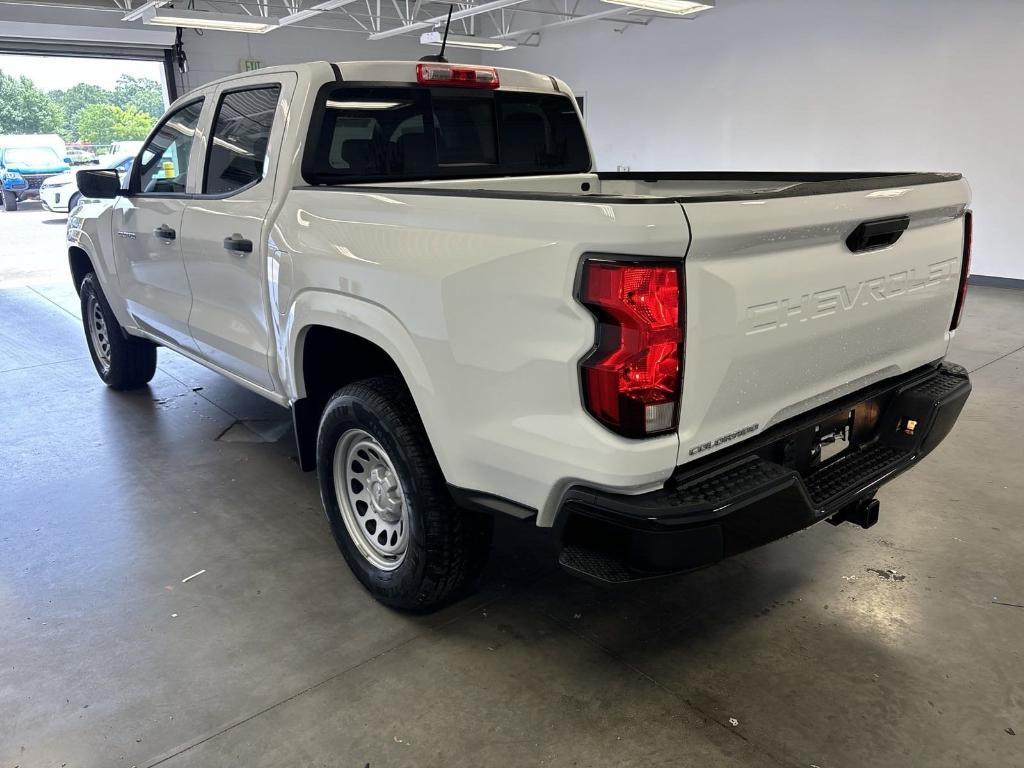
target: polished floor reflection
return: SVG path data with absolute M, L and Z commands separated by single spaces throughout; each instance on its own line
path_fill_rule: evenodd
M 1019 439 L 1024 430 L 1024 292 L 973 287 L 952 358 L 973 370 L 974 393 L 952 435 L 924 463 L 881 491 L 881 522 L 870 531 L 822 525 L 694 575 L 603 590 L 562 574 L 546 536 L 521 523 L 502 519 L 495 552 L 478 594 L 431 617 L 407 617 L 373 603 L 350 574 L 330 538 L 313 476 L 294 467 L 286 412 L 164 350 L 151 388 L 125 395 L 104 389 L 90 367 L 72 290 L 62 284 L 0 290 L 0 766 L 400 766 L 768 766 L 1020 765 L 1024 722 L 1024 477 Z

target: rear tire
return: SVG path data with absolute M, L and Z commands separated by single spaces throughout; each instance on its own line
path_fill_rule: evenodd
M 129 336 L 124 333 L 103 294 L 95 274 L 90 272 L 83 280 L 80 289 L 83 322 L 87 344 L 97 373 L 107 386 L 117 390 L 125 390 L 141 387 L 148 383 L 155 375 L 157 359 L 156 345 L 147 340 Z
M 17 196 L 14 193 L 4 190 L 2 194 L 3 206 L 6 211 L 12 212 L 17 210 L 18 206 Z
M 317 463 L 322 501 L 337 544 L 355 576 L 378 601 L 395 608 L 413 611 L 433 611 L 461 593 L 477 578 L 485 562 L 492 538 L 493 518 L 458 508 L 452 499 L 410 394 L 398 379 L 380 377 L 345 386 L 330 399 L 321 418 L 317 446 Z

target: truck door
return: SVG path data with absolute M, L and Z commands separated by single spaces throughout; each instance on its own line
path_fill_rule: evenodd
M 286 106 L 296 81 L 294 74 L 284 73 L 273 78 L 263 77 L 233 82 L 218 94 L 211 130 L 205 140 L 205 171 L 200 189 L 186 207 L 182 224 L 184 261 L 194 299 L 188 325 L 202 355 L 218 366 L 264 388 L 275 389 L 270 370 L 270 312 L 267 285 L 266 223 L 274 192 L 279 152 L 289 111 Z
M 188 319 L 192 298 L 182 258 L 180 230 L 191 181 L 195 182 L 201 169 L 201 159 L 192 156 L 205 100 L 201 97 L 178 108 L 166 116 L 143 148 L 133 168 L 128 194 L 117 198 L 112 213 L 112 226 L 118 279 L 130 313 L 139 327 L 162 339 L 194 352 L 196 347 L 188 327 Z

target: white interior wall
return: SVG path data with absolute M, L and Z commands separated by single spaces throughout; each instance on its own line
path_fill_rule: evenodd
M 420 45 L 418 35 L 389 38 L 378 41 L 368 41 L 366 33 L 341 32 L 295 26 L 278 29 L 265 35 L 207 32 L 201 37 L 191 30 L 185 31 L 183 38 L 190 69 L 183 79 L 184 91 L 223 76 L 238 73 L 241 59 L 256 59 L 268 66 L 318 60 L 341 61 L 374 60 L 415 60 L 429 53 L 436 53 L 437 49 Z M 477 52 L 463 51 L 457 58 L 462 61 L 477 62 L 481 59 Z
M 592 22 L 547 33 L 540 47 L 486 55 L 488 62 L 556 74 L 587 97 L 587 126 L 601 170 L 614 170 L 621 164 L 635 170 L 953 170 L 963 172 L 973 186 L 975 218 L 974 273 L 1024 279 L 1024 261 L 1019 254 L 1017 220 L 1024 201 L 1024 154 L 1019 149 L 1024 129 L 1024 43 L 1024 3 L 1005 0 L 718 0 L 718 7 L 692 20 L 663 22 L 616 32 L 610 23 Z

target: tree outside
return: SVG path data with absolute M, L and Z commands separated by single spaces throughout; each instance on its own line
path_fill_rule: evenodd
M 135 77 L 124 74 L 119 77 L 113 92 L 113 103 L 122 107 L 133 107 L 142 113 L 147 114 L 155 120 L 161 117 L 165 109 L 163 94 L 160 84 L 151 79 Z
M 79 83 L 63 90 L 42 91 L 27 77 L 12 77 L 0 70 L 0 134 L 57 133 L 69 144 L 87 144 L 99 148 L 114 141 L 141 140 L 146 137 L 165 109 L 162 85 L 155 80 L 123 74 L 117 80 L 112 90 L 85 83 Z
M 80 112 L 90 106 L 110 103 L 110 92 L 98 86 L 85 83 L 80 83 L 64 91 L 51 91 L 49 96 L 63 108 L 64 123 L 61 134 L 67 142 L 68 137 L 77 138 L 77 120 Z
M 9 133 L 59 133 L 64 119 L 64 112 L 58 101 L 37 88 L 32 81 L 25 77 L 13 78 L 0 71 L 0 134 Z
M 91 145 L 108 145 L 115 141 L 144 139 L 154 125 L 154 118 L 132 106 L 123 108 L 109 104 L 93 104 L 77 112 L 76 124 L 78 140 Z

